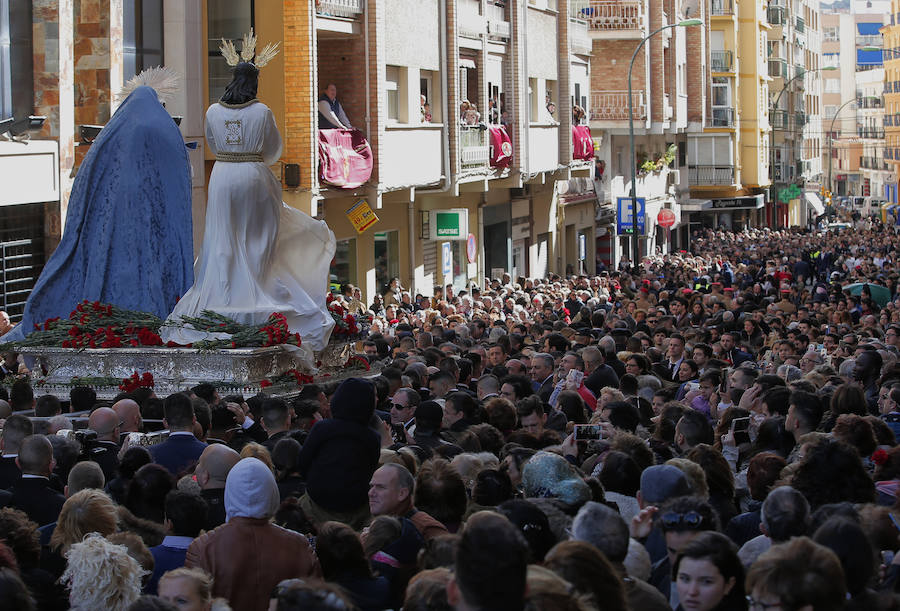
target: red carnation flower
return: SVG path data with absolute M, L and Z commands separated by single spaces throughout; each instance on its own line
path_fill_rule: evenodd
M 888 461 L 889 457 L 888 453 L 883 448 L 879 448 L 872 454 L 871 459 L 875 464 L 880 466 L 884 464 Z
M 260 382 L 261 389 L 262 388 L 266 388 L 272 386 L 272 382 L 271 382 L 268 380 L 264 380 Z

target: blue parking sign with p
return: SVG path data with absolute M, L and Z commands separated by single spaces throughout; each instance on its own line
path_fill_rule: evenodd
M 637 227 L 638 235 L 643 235 L 645 232 L 645 198 L 633 198 L 637 205 L 637 214 L 635 215 L 633 211 L 632 198 L 628 197 L 617 197 L 617 234 L 622 235 L 633 235 L 635 216 L 637 221 Z

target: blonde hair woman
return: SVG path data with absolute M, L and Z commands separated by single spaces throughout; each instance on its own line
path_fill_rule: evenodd
M 117 523 L 118 515 L 115 504 L 105 493 L 97 489 L 86 489 L 78 492 L 67 499 L 64 504 L 58 518 L 57 524 L 50 540 L 50 546 L 52 551 L 63 554 L 74 544 L 81 542 L 89 533 L 97 533 L 103 536 L 111 535 L 117 531 Z
M 81 542 L 72 544 L 66 554 L 67 566 L 60 580 L 68 586 L 70 603 L 73 610 L 82 610 L 125 611 L 141 594 L 141 580 L 144 573 L 136 560 L 131 557 L 125 547 L 111 543 L 96 533 L 91 533 Z
M 213 578 L 200 568 L 179 568 L 166 572 L 160 579 L 158 591 L 160 598 L 175 605 L 181 611 L 231 611 L 226 599 L 212 597 Z

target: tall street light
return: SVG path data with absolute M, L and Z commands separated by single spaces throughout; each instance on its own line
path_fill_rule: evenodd
M 774 224 L 776 229 L 778 225 L 778 197 L 775 188 L 775 153 L 774 126 L 771 131 L 772 132 L 770 146 L 770 161 L 769 168 L 771 177 L 770 196 L 770 200 L 774 200 Z M 821 68 L 809 70 L 804 70 L 788 80 L 787 80 L 772 104 L 772 110 L 778 112 L 778 104 L 782 96 L 794 81 L 803 78 L 808 74 L 812 72 L 829 71 L 835 71 L 839 68 L 835 66 L 826 66 Z M 785 124 L 788 122 L 787 113 L 785 116 Z
M 665 30 L 676 27 L 686 27 L 704 24 L 701 19 L 689 19 L 664 26 L 652 32 L 641 40 L 633 52 L 628 71 L 628 97 L 630 149 L 631 157 L 631 181 L 630 196 L 632 211 L 632 257 L 634 270 L 640 262 L 640 237 L 638 232 L 636 190 L 636 171 L 635 140 L 633 114 L 632 79 L 632 72 L 635 60 L 643 45 L 652 37 Z

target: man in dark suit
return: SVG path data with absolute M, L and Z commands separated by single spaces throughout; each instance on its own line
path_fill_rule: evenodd
M 22 441 L 27 437 L 33 434 L 33 425 L 30 419 L 24 416 L 14 414 L 7 419 L 0 435 L 0 451 L 2 451 L 2 458 L 0 458 L 0 489 L 8 489 L 20 480 L 21 472 L 16 461 Z
M 544 403 L 548 403 L 554 388 L 553 373 L 555 362 L 552 355 L 545 353 L 535 353 L 532 357 L 530 371 L 535 391 Z
M 261 406 L 261 418 L 262 426 L 268 434 L 268 439 L 262 443 L 271 454 L 279 440 L 288 437 L 290 433 L 293 411 L 284 400 L 277 398 L 269 398 L 264 400 Z
M 605 387 L 618 388 L 619 382 L 618 376 L 613 368 L 606 364 L 603 352 L 594 346 L 588 346 L 582 350 L 581 355 L 584 363 L 585 375 L 584 384 L 596 397 L 600 397 L 600 391 Z
M 98 434 L 94 445 L 89 451 L 90 459 L 98 464 L 102 469 L 106 482 L 111 481 L 115 476 L 119 461 L 118 456 L 119 446 L 117 442 L 120 434 L 120 421 L 117 412 L 107 407 L 102 407 L 93 411 L 89 416 L 88 427 Z
M 44 435 L 32 435 L 23 440 L 16 460 L 22 472 L 22 478 L 11 489 L 12 496 L 6 506 L 21 510 L 32 520 L 41 526 L 55 522 L 65 501 L 65 496 L 52 487 L 49 479 L 55 465 L 52 446 Z
M 176 476 L 197 462 L 207 444 L 200 441 L 193 434 L 196 418 L 190 398 L 185 393 L 175 393 L 167 397 L 164 402 L 164 424 L 170 432 L 166 442 L 150 447 L 150 452 L 154 462 L 167 468 L 172 474 Z
M 202 453 L 195 470 L 196 480 L 201 489 L 201 495 L 208 508 L 205 517 L 204 529 L 210 531 L 226 522 L 226 515 L 224 497 L 226 481 L 229 472 L 240 459 L 240 455 L 234 450 L 223 444 L 214 443 L 209 445 Z

